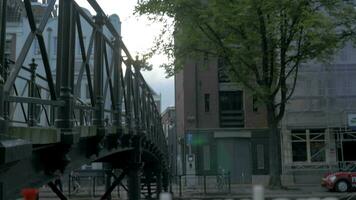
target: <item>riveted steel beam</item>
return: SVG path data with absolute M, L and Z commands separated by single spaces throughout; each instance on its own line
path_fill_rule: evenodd
M 104 114 L 103 83 L 103 73 L 104 69 L 103 62 L 103 55 L 104 49 L 103 51 L 104 45 L 103 38 L 101 34 L 95 34 L 94 45 L 94 85 L 95 107 L 95 112 L 93 122 L 93 124 L 99 127 L 103 127 L 104 125 Z M 98 28 L 96 31 L 101 31 L 103 30 L 104 20 L 103 22 L 104 18 L 103 16 L 99 14 L 94 17 L 95 23 L 96 24 Z

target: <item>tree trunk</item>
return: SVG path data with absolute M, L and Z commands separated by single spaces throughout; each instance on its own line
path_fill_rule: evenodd
M 269 166 L 270 174 L 269 187 L 273 189 L 273 188 L 277 189 L 282 187 L 281 178 L 281 151 L 280 136 L 280 132 L 278 128 L 278 123 L 279 123 L 275 118 L 275 110 L 273 105 L 267 105 L 267 119 L 269 131 Z

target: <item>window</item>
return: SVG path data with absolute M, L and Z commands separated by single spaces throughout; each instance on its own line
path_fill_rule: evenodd
M 291 131 L 292 143 L 293 161 L 294 162 L 302 162 L 307 161 L 307 150 L 306 135 L 306 131 L 304 130 L 293 130 Z
M 53 40 L 53 54 L 56 55 L 57 53 L 57 37 L 54 37 Z
M 206 94 L 204 95 L 205 105 L 205 112 L 210 112 L 210 94 Z
M 34 45 L 34 55 L 39 55 L 41 53 L 40 50 L 39 44 L 37 39 L 35 39 L 33 43 Z
M 324 134 L 325 130 L 323 129 L 311 129 L 309 134 L 310 144 L 310 158 L 311 162 L 321 162 L 325 161 L 325 136 Z
M 256 148 L 257 150 L 257 169 L 263 169 L 265 168 L 264 161 L 265 163 L 264 156 L 264 145 L 262 144 L 257 144 Z
M 12 52 L 12 40 L 6 40 L 5 43 L 5 54 L 6 54 L 10 55 Z
M 253 112 L 258 112 L 257 99 L 256 95 L 253 95 Z
M 324 162 L 325 160 L 325 129 L 312 129 L 308 130 L 292 130 L 291 133 L 292 139 L 292 143 L 293 161 L 296 162 Z
M 244 123 L 243 102 L 243 92 L 241 91 L 224 91 L 219 93 L 219 97 L 220 115 L 220 127 L 244 127 Z

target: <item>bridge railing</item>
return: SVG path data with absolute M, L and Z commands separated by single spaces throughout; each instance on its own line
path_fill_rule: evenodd
M 27 127 L 43 127 L 60 129 L 63 138 L 69 134 L 78 134 L 78 127 L 94 127 L 97 135 L 114 134 L 145 134 L 147 138 L 165 153 L 167 149 L 160 118 L 151 90 L 141 74 L 140 69 L 123 42 L 117 27 L 113 24 L 95 0 L 87 0 L 96 13 L 94 17 L 72 0 L 59 0 L 59 11 L 57 17 L 54 8 L 57 0 L 49 0 L 40 21 L 35 20 L 36 13 L 33 12 L 31 0 L 23 0 L 23 6 L 25 10 L 30 30 L 20 51 L 15 60 L 5 59 L 5 45 L 0 45 L 0 123 L 12 127 L 22 126 Z M 45 41 L 44 31 L 49 29 L 56 30 L 57 48 L 54 58 L 48 50 L 49 46 Z M 1 18 L 0 44 L 3 44 L 6 39 L 6 10 L 2 9 Z M 36 42 L 40 55 L 36 57 L 31 56 L 30 50 Z M 2 126 L 0 134 L 8 135 L 8 128 Z M 83 98 L 83 87 L 87 91 Z M 6 0 L 2 2 L 2 8 L 6 4 Z M 53 23 L 55 18 L 58 23 Z

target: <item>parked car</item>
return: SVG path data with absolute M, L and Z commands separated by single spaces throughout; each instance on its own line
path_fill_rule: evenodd
M 356 188 L 356 165 L 352 164 L 344 171 L 336 172 L 327 174 L 323 177 L 321 182 L 321 186 L 326 188 L 330 190 L 330 191 L 345 192 L 349 191 L 352 189 Z

